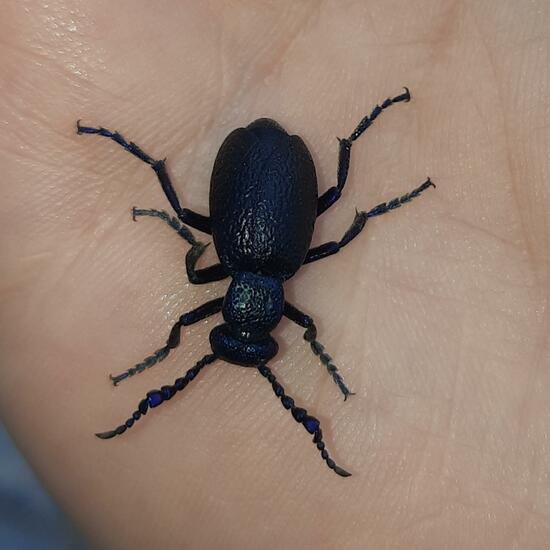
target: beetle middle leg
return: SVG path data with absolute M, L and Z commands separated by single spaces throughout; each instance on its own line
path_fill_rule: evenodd
M 210 301 L 187 313 L 183 314 L 173 326 L 165 345 L 146 358 L 140 363 L 120 374 L 116 375 L 110 375 L 111 380 L 115 386 L 120 382 L 125 379 L 140 373 L 166 358 L 171 350 L 175 348 L 180 344 L 181 332 L 181 328 L 198 322 L 221 311 L 223 302 L 223 296 Z
M 144 216 L 155 217 L 164 221 L 192 246 L 186 256 L 186 267 L 188 279 L 192 284 L 203 284 L 225 279 L 228 275 L 223 266 L 219 263 L 199 270 L 195 269 L 196 264 L 198 260 L 208 246 L 198 241 L 187 227 L 180 223 L 178 219 L 170 215 L 166 212 L 153 209 L 139 209 L 135 207 L 132 210 L 132 216 L 135 222 L 137 217 Z
M 363 229 L 369 217 L 370 218 L 384 214 L 399 207 L 415 198 L 430 186 L 435 188 L 435 184 L 428 178 L 423 184 L 409 193 L 385 203 L 382 203 L 367 212 L 362 211 L 356 213 L 354 220 L 340 241 L 331 241 L 313 248 L 309 250 L 303 264 L 311 263 L 337 253 L 357 236 Z
M 77 134 L 95 134 L 109 138 L 124 148 L 124 149 L 150 166 L 155 172 L 167 199 L 176 213 L 179 219 L 184 223 L 204 233 L 211 234 L 210 221 L 209 217 L 199 214 L 189 209 L 182 208 L 165 166 L 165 159 L 161 160 L 157 160 L 151 157 L 147 154 L 136 144 L 132 142 L 127 142 L 119 132 L 114 132 L 102 127 L 91 127 L 81 126 L 79 121 L 77 121 Z
M 322 214 L 340 198 L 348 176 L 352 145 L 354 141 L 358 139 L 382 112 L 387 108 L 396 103 L 403 102 L 408 102 L 411 98 L 409 90 L 405 87 L 405 93 L 392 98 L 388 98 L 380 105 L 376 105 L 370 114 L 362 119 L 355 129 L 348 138 L 339 139 L 339 156 L 337 172 L 337 185 L 330 188 L 319 197 L 317 207 L 317 216 Z
M 306 329 L 304 335 L 304 339 L 309 343 L 314 354 L 318 356 L 337 385 L 344 396 L 344 400 L 347 400 L 348 396 L 355 394 L 349 390 L 344 381 L 337 368 L 332 362 L 332 357 L 326 353 L 323 345 L 316 340 L 317 334 L 317 329 L 312 318 L 305 314 L 289 303 L 285 301 L 283 314 L 292 321 L 298 325 Z

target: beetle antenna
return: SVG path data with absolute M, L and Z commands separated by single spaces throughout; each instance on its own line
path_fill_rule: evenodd
M 321 454 L 321 456 L 329 468 L 342 477 L 348 477 L 352 475 L 342 468 L 336 465 L 329 455 L 322 437 L 322 431 L 320 427 L 320 423 L 318 419 L 309 415 L 305 409 L 295 406 L 293 399 L 286 394 L 280 383 L 278 383 L 275 376 L 266 364 L 261 364 L 258 368 L 260 374 L 266 378 L 271 384 L 275 395 L 280 398 L 285 409 L 290 410 L 295 421 L 302 424 L 307 431 L 313 435 L 313 440 Z
M 191 368 L 186 373 L 183 377 L 176 379 L 173 385 L 162 386 L 159 390 L 153 390 L 148 392 L 145 397 L 139 404 L 137 409 L 133 413 L 131 417 L 124 423 L 113 430 L 94 434 L 101 439 L 110 439 L 125 432 L 127 429 L 132 427 L 134 423 L 147 413 L 148 409 L 157 407 L 162 403 L 171 399 L 175 393 L 184 389 L 190 381 L 194 379 L 205 366 L 215 361 L 218 357 L 214 354 L 208 354 L 201 359 Z

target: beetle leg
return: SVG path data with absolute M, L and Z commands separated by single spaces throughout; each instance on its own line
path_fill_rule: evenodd
M 188 279 L 192 284 L 203 284 L 221 280 L 227 277 L 227 273 L 221 264 L 216 264 L 203 269 L 197 270 L 195 268 L 197 261 L 204 252 L 207 246 L 196 239 L 189 229 L 176 218 L 170 215 L 166 212 L 153 209 L 140 209 L 133 207 L 132 214 L 134 221 L 140 216 L 147 216 L 156 217 L 164 221 L 192 246 L 186 256 L 186 267 Z
M 311 263 L 337 253 L 346 245 L 350 242 L 363 230 L 368 218 L 378 216 L 397 208 L 415 198 L 430 186 L 435 188 L 435 184 L 428 178 L 423 184 L 411 192 L 390 201 L 386 203 L 382 203 L 367 212 L 361 211 L 356 213 L 354 220 L 340 241 L 333 241 L 322 244 L 309 250 L 303 264 Z
M 225 279 L 228 275 L 223 265 L 219 263 L 196 271 L 195 266 L 199 258 L 203 254 L 209 243 L 205 245 L 201 243 L 197 245 L 192 247 L 186 254 L 186 269 L 189 282 L 196 285 L 204 284 Z
M 77 134 L 96 134 L 111 139 L 121 146 L 127 151 L 147 164 L 155 171 L 164 193 L 178 217 L 182 222 L 204 233 L 211 234 L 210 222 L 210 218 L 185 208 L 182 208 L 166 169 L 165 160 L 155 160 L 144 152 L 139 146 L 132 142 L 127 142 L 120 133 L 111 131 L 102 127 L 97 128 L 91 127 L 81 126 L 79 121 L 77 121 Z
M 258 367 L 260 374 L 266 378 L 271 384 L 275 395 L 280 398 L 285 409 L 290 410 L 295 421 L 302 424 L 308 433 L 313 434 L 313 440 L 321 454 L 322 459 L 326 462 L 327 466 L 340 476 L 348 478 L 351 474 L 342 468 L 336 465 L 334 461 L 330 457 L 323 441 L 319 420 L 309 415 L 305 409 L 296 407 L 292 398 L 285 394 L 284 389 L 268 367 L 264 363 Z
M 173 229 L 186 241 L 193 246 L 201 245 L 200 241 L 197 241 L 192 232 L 175 217 L 169 215 L 166 211 L 162 211 L 154 209 L 141 209 L 134 207 L 132 209 L 132 219 L 137 222 L 136 217 L 147 216 L 159 218 L 165 222 Z
M 376 105 L 371 114 L 363 118 L 349 137 L 342 139 L 338 138 L 339 142 L 339 157 L 337 173 L 337 185 L 330 188 L 322 195 L 318 199 L 317 216 L 322 214 L 340 198 L 348 176 L 351 152 L 351 148 L 354 141 L 358 139 L 382 112 L 384 110 L 394 104 L 400 102 L 409 102 L 411 97 L 408 88 L 405 88 L 405 93 L 395 97 L 386 99 L 381 105 Z
M 122 373 L 117 375 L 110 375 L 111 380 L 115 386 L 120 382 L 125 379 L 140 373 L 166 358 L 171 350 L 175 348 L 180 344 L 181 328 L 198 322 L 221 311 L 223 302 L 223 297 L 210 301 L 189 312 L 183 314 L 173 326 L 171 330 L 165 346 L 159 349 L 139 363 Z
M 169 386 L 162 386 L 160 390 L 153 390 L 147 393 L 146 397 L 139 403 L 138 407 L 133 413 L 123 424 L 112 430 L 94 434 L 101 439 L 109 439 L 121 434 L 133 426 L 136 421 L 146 414 L 149 408 L 155 408 L 163 402 L 172 398 L 176 392 L 184 389 L 190 381 L 194 379 L 205 366 L 213 362 L 217 359 L 217 355 L 209 354 L 200 359 L 192 368 L 188 370 L 184 376 L 176 379 L 173 385 Z
M 304 339 L 309 343 L 314 354 L 318 356 L 337 385 L 344 396 L 344 400 L 347 400 L 348 396 L 356 394 L 350 391 L 344 382 L 337 368 L 332 362 L 332 357 L 326 353 L 323 345 L 316 340 L 317 334 L 317 329 L 312 318 L 305 314 L 289 303 L 285 301 L 283 314 L 292 321 L 307 330 L 304 334 Z

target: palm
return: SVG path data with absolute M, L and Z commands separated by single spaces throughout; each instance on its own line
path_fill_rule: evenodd
M 56 496 L 87 531 L 104 546 L 132 548 L 148 545 L 199 548 L 424 548 L 501 548 L 512 539 L 522 548 L 544 548 L 550 537 L 547 475 L 546 318 L 545 157 L 549 140 L 545 72 L 549 48 L 543 32 L 550 21 L 544 3 L 521 11 L 501 4 L 439 3 L 437 8 L 371 2 L 276 4 L 249 2 L 209 8 L 170 2 L 156 7 L 68 3 L 56 8 L 32 7 L 30 16 L 14 1 L 6 33 L 2 75 L 6 88 L 0 149 L 10 177 L 4 179 L 2 412 L 8 427 Z M 208 350 L 208 333 L 219 320 L 215 317 L 184 331 L 181 346 L 160 365 L 112 390 L 105 375 L 125 369 L 162 344 L 175 317 L 225 292 L 226 281 L 199 288 L 185 282 L 183 260 L 188 247 L 158 220 L 130 221 L 130 207 L 169 208 L 151 171 L 110 142 L 74 135 L 74 120 L 119 129 L 157 159 L 165 156 L 180 199 L 189 208 L 207 214 L 209 170 L 226 133 L 263 115 L 277 119 L 289 132 L 302 135 L 314 155 L 322 191 L 335 183 L 337 136 L 345 136 L 375 103 L 399 92 L 403 85 L 410 86 L 414 102 L 391 109 L 356 143 L 344 197 L 317 222 L 313 244 L 339 239 L 353 218 L 354 208 L 365 209 L 410 190 L 429 174 L 439 187 L 409 206 L 373 222 L 342 253 L 302 269 L 285 287 L 286 297 L 315 318 L 324 345 L 357 395 L 345 402 L 301 337 L 304 331 L 285 321 L 275 333 L 282 350 L 270 366 L 291 395 L 320 419 L 333 456 L 355 475 L 346 481 L 328 472 L 302 429 L 295 424 L 257 372 L 220 363 L 207 368 L 186 391 L 115 442 L 101 442 L 90 435 L 123 419 L 147 390 L 171 382 Z M 206 263 L 216 259 L 209 248 Z

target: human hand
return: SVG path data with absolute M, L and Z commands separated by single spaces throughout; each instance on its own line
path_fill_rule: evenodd
M 509 2 L 313 2 L 149 3 L 60 1 L 46 4 L 7 2 L 1 68 L 3 87 L 1 150 L 3 175 L 1 413 L 8 428 L 52 493 L 86 533 L 103 548 L 177 548 L 455 549 L 546 548 L 550 539 L 549 500 L 547 308 L 549 172 L 548 9 L 542 0 L 521 8 Z M 150 413 L 134 429 L 113 441 L 101 442 L 92 435 L 124 420 L 148 390 L 171 382 L 209 350 L 208 333 L 220 320 L 215 317 L 182 332 L 182 344 L 162 363 L 113 389 L 106 374 L 125 370 L 162 345 L 174 320 L 185 311 L 224 293 L 227 282 L 195 287 L 186 282 L 183 259 L 188 247 L 167 227 L 154 219 L 131 220 L 130 207 L 169 209 L 152 171 L 111 142 L 92 136 L 76 136 L 75 121 L 117 129 L 158 159 L 164 157 L 183 205 L 207 215 L 209 176 L 218 147 L 229 132 L 263 115 L 277 119 L 288 132 L 302 135 L 315 159 L 321 192 L 335 183 L 338 136 L 345 137 L 375 104 L 399 92 L 407 84 L 414 100 L 391 108 L 354 145 L 350 174 L 342 199 L 317 221 L 313 245 L 340 238 L 356 212 L 407 192 L 430 176 L 439 188 L 395 212 L 369 221 L 365 231 L 341 253 L 304 268 L 284 287 L 287 297 L 316 320 L 320 339 L 356 395 L 345 402 L 294 324 L 284 320 L 275 333 L 282 349 L 269 366 L 298 403 L 320 419 L 331 455 L 354 476 L 343 480 L 328 470 L 305 432 L 282 407 L 257 371 L 216 362 L 168 404 Z M 216 258 L 211 246 L 205 255 L 207 264 Z

